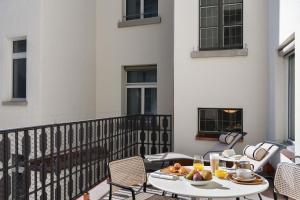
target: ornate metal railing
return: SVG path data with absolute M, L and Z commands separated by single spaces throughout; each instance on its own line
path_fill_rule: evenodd
M 0 200 L 16 199 L 39 199 L 43 200 L 48 199 L 75 199 L 107 178 L 106 164 L 110 161 L 136 155 L 141 155 L 172 151 L 173 147 L 173 138 L 172 117 L 169 115 L 137 115 L 131 116 L 101 119 L 66 123 L 0 131 Z

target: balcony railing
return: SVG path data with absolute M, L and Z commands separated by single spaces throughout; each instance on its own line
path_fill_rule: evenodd
M 147 154 L 152 154 L 171 151 L 173 150 L 173 138 L 172 115 L 136 115 L 128 116 L 57 124 L 26 128 L 0 131 L 0 200 L 17 199 L 37 199 L 41 200 L 50 199 L 75 199 L 83 194 L 106 179 L 107 175 L 106 164 L 112 160 L 124 158 L 136 155 L 144 156 Z

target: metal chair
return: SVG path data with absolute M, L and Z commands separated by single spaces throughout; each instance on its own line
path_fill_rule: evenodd
M 173 200 L 173 198 L 147 193 L 146 192 L 146 187 L 147 177 L 144 163 L 142 158 L 138 156 L 133 157 L 115 161 L 110 162 L 108 166 L 109 170 L 109 176 L 108 183 L 110 186 L 109 199 L 112 199 L 113 192 L 115 192 L 120 189 L 120 188 L 131 192 L 131 196 L 127 199 L 138 200 Z M 133 186 L 140 186 L 137 192 L 133 188 Z
M 277 194 L 279 194 L 283 195 L 286 199 L 291 198 L 296 199 L 300 199 L 300 166 L 290 163 L 280 163 L 276 171 L 274 182 L 274 198 L 275 200 L 279 199 Z

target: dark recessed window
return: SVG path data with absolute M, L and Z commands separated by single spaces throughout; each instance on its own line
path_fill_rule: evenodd
M 199 21 L 200 27 L 200 38 L 199 43 L 200 50 L 225 49 L 236 49 L 243 48 L 243 0 L 200 0 L 200 17 Z
M 131 20 L 145 18 L 149 18 L 158 16 L 158 0 L 126 0 L 126 20 Z
M 221 132 L 243 132 L 243 111 L 242 109 L 234 108 L 199 108 L 198 111 L 198 135 L 201 135 L 211 137 L 218 137 Z
M 127 101 L 127 115 L 140 114 L 157 114 L 157 71 L 156 66 L 142 66 L 140 67 L 129 67 L 125 68 L 127 75 L 127 81 L 125 87 L 126 87 Z
M 13 41 L 13 93 L 12 97 L 15 98 L 26 98 L 26 64 L 27 60 L 26 56 L 27 42 L 26 40 L 15 40 L 17 41 Z

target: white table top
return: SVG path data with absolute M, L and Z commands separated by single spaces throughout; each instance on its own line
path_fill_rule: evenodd
M 206 185 L 202 186 L 196 186 L 190 185 L 186 180 L 185 182 L 181 176 L 179 180 L 169 180 L 156 178 L 149 176 L 148 180 L 150 184 L 154 187 L 170 193 L 186 196 L 193 197 L 216 198 L 229 198 L 246 196 L 255 194 L 263 192 L 269 188 L 269 182 L 264 179 L 264 184 L 254 185 L 245 185 L 237 184 L 227 180 L 223 180 L 213 176 L 212 182 Z M 209 170 L 209 167 L 205 167 L 205 169 Z

